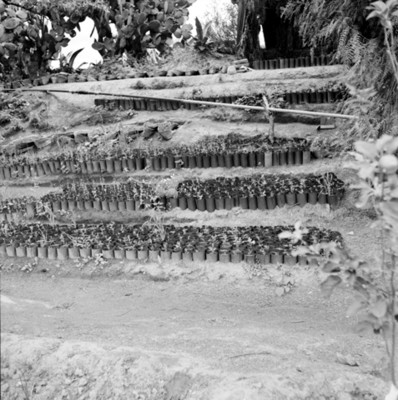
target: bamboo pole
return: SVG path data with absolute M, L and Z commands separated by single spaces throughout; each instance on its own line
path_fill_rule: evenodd
M 21 88 L 19 89 L 1 89 L 0 91 L 8 92 L 19 91 L 39 92 L 50 93 L 65 93 L 69 94 L 92 95 L 98 96 L 121 97 L 155 100 L 166 101 L 173 101 L 188 104 L 193 104 L 209 106 L 226 107 L 236 109 L 260 111 L 264 112 L 264 107 L 225 103 L 213 102 L 197 100 L 173 98 L 157 96 L 135 95 L 109 93 L 105 92 L 79 91 L 74 91 L 58 89 L 37 89 Z M 357 116 L 342 114 L 301 110 L 287 109 L 268 107 L 269 112 L 293 114 L 334 118 L 358 120 Z

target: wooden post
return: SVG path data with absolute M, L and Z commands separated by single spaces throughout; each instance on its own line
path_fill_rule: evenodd
M 265 95 L 263 95 L 263 97 L 265 112 L 266 116 L 269 121 L 270 124 L 269 135 L 271 142 L 273 142 L 275 135 L 275 117 L 272 111 L 269 110 L 269 103 Z

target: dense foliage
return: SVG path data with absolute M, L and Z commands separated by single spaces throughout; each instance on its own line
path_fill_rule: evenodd
M 29 77 L 35 77 L 45 70 L 49 60 L 57 58 L 62 47 L 67 46 L 70 37 L 75 36 L 80 23 L 88 16 L 92 18 L 99 35 L 99 40 L 92 46 L 103 54 L 112 56 L 126 52 L 135 58 L 141 56 L 147 48 L 155 48 L 162 53 L 172 42 L 172 33 L 176 37 L 185 40 L 190 39 L 192 26 L 186 23 L 188 16 L 188 7 L 197 0 L 180 0 L 175 2 L 168 0 L 141 0 L 133 2 L 109 0 L 92 1 L 88 0 L 69 0 L 62 2 L 52 2 L 48 0 L 22 0 L 18 1 L 0 0 L 0 80 L 8 79 L 13 80 Z M 111 23 L 115 23 L 118 33 L 116 38 L 112 38 Z

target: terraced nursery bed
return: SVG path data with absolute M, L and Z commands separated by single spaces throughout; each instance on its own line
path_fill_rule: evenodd
M 67 184 L 62 187 L 62 192 L 55 192 L 47 194 L 38 200 L 30 197 L 25 197 L 7 200 L 0 203 L 0 215 L 2 219 L 12 221 L 23 216 L 30 218 L 46 214 L 46 209 L 53 212 L 81 210 L 124 211 L 135 211 L 154 208 L 163 211 L 177 207 L 184 209 L 214 212 L 216 210 L 229 210 L 233 208 L 270 210 L 287 205 L 326 204 L 336 206 L 344 194 L 344 182 L 340 180 L 332 173 L 327 173 L 323 175 L 305 175 L 301 176 L 283 175 L 254 175 L 250 177 L 239 177 L 231 178 L 221 177 L 206 180 L 192 179 L 181 181 L 176 188 L 177 196 L 171 197 L 160 194 L 155 185 L 147 181 L 131 180 L 125 183 L 111 184 L 95 184 L 80 182 Z
M 164 261 L 170 260 L 226 262 L 241 262 L 244 258 L 246 262 L 270 263 L 307 264 L 307 258 L 293 256 L 291 252 L 296 246 L 324 242 L 335 242 L 341 246 L 342 242 L 341 235 L 337 232 L 310 227 L 300 241 L 293 245 L 290 240 L 278 238 L 280 233 L 294 230 L 293 226 L 279 226 L 267 227 L 255 226 L 241 227 L 183 226 L 165 225 L 161 227 L 148 224 L 131 226 L 119 224 L 73 225 L 18 224 L 2 223 L 0 233 L 0 256 L 9 257 L 33 257 L 55 259 L 70 259 L 95 257 L 100 254 L 107 259 L 151 260 L 157 261 L 159 256 Z
M 136 148 L 133 143 L 125 144 L 117 142 L 110 148 L 99 143 L 93 143 L 88 146 L 80 146 L 74 149 L 45 154 L 3 155 L 0 159 L 0 178 L 5 180 L 63 174 L 85 174 L 118 173 L 126 171 L 140 171 L 149 166 L 156 171 L 167 169 L 183 168 L 250 167 L 264 167 L 307 164 L 313 158 L 323 156 L 319 153 L 310 153 L 311 143 L 305 139 L 269 138 L 263 135 L 248 138 L 240 135 L 231 134 L 224 137 L 212 138 L 207 138 L 192 145 L 169 146 L 159 147 Z M 158 126 L 153 126 L 146 129 L 151 130 L 147 135 L 152 135 L 157 132 Z

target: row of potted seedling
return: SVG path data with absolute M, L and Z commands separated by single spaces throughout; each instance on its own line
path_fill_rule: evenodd
M 159 196 L 151 185 L 141 182 L 133 181 L 116 185 L 71 184 L 64 186 L 62 193 L 51 193 L 44 196 L 38 201 L 31 198 L 25 198 L 5 201 L 0 204 L 0 219 L 12 221 L 25 215 L 29 218 L 46 215 L 46 207 L 53 213 L 61 211 L 77 211 L 92 210 L 113 212 L 120 211 L 137 211 L 150 208 L 156 208 L 160 210 L 167 210 L 175 208 L 213 212 L 217 210 L 230 210 L 235 207 L 254 210 L 271 210 L 277 207 L 311 204 L 329 204 L 336 207 L 344 194 L 344 183 L 333 174 L 329 173 L 322 176 L 310 175 L 299 178 L 282 175 L 278 176 L 268 175 L 246 178 L 219 178 L 202 181 L 198 180 L 187 180 L 180 183 L 177 188 L 177 197 Z
M 31 79 L 31 78 L 10 82 L 4 83 L 4 88 L 8 89 L 9 88 L 15 89 L 23 87 L 40 86 L 49 84 L 81 82 L 92 81 L 96 81 L 117 80 L 126 79 L 160 77 L 176 77 L 187 76 L 204 75 L 220 73 L 227 73 L 227 67 L 212 67 L 210 68 L 205 68 L 198 70 L 189 70 L 185 71 L 179 70 L 173 70 L 167 71 L 163 70 L 156 72 L 140 72 L 120 73 L 116 74 L 108 73 L 91 74 L 89 75 L 74 73 L 70 74 L 66 73 L 59 73 Z
M 257 70 L 260 69 L 274 69 L 293 68 L 302 67 L 319 66 L 323 66 L 330 65 L 332 61 L 332 57 L 328 55 L 321 55 L 313 57 L 283 58 L 264 60 L 257 60 L 253 62 L 253 68 Z
M 200 104 L 194 104 L 176 100 L 162 100 L 138 98 L 118 98 L 112 99 L 98 98 L 94 100 L 95 106 L 102 107 L 112 110 L 116 109 L 127 110 L 132 109 L 138 111 L 166 111 L 177 110 L 181 107 L 190 110 L 202 109 L 204 106 Z M 284 100 L 290 104 L 313 103 L 330 103 L 344 99 L 346 92 L 339 90 L 309 90 L 311 91 L 293 92 L 288 92 L 283 94 Z M 221 96 L 217 97 L 205 97 L 190 99 L 192 100 L 221 103 L 233 104 L 243 97 L 241 96 Z
M 310 227 L 302 240 L 294 245 L 288 239 L 279 239 L 279 234 L 285 231 L 291 231 L 295 228 L 291 226 L 261 227 L 223 227 L 213 228 L 209 226 L 200 227 L 164 225 L 160 228 L 148 225 L 132 226 L 109 224 L 87 225 L 50 225 L 34 224 L 28 225 L 2 224 L 2 232 L 0 232 L 0 257 L 33 257 L 64 260 L 95 257 L 100 254 L 106 259 L 123 259 L 144 261 L 149 260 L 176 261 L 241 262 L 258 263 L 265 264 L 269 263 L 306 264 L 307 258 L 294 256 L 290 253 L 294 247 L 304 244 L 308 245 L 321 242 L 335 242 L 341 245 L 342 241 L 341 235 L 337 232 Z
M 198 153 L 195 148 L 185 150 L 185 154 L 178 154 L 179 149 L 159 149 L 151 151 L 135 152 L 138 158 L 131 158 L 123 156 L 112 158 L 85 160 L 57 158 L 39 161 L 35 164 L 11 161 L 12 166 L 0 166 L 0 180 L 6 180 L 64 174 L 96 174 L 141 171 L 150 165 L 153 170 L 158 171 L 168 169 L 193 168 L 213 168 L 220 167 L 224 168 L 241 167 L 265 167 L 308 164 L 313 156 L 309 150 L 291 147 L 287 148 L 276 148 L 272 151 L 268 150 L 262 150 L 261 146 L 256 150 L 244 149 L 240 151 L 236 150 L 232 151 L 214 148 L 205 153 Z

